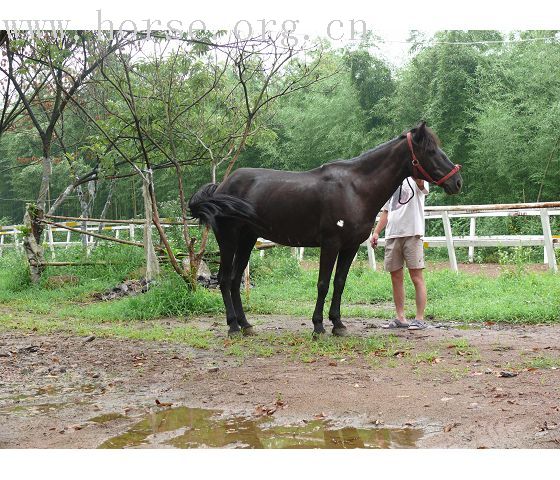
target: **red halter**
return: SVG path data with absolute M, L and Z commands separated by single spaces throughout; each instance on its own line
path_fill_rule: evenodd
M 454 167 L 449 173 L 437 181 L 433 180 L 432 178 L 426 171 L 422 166 L 416 156 L 413 149 L 412 137 L 412 133 L 408 131 L 407 136 L 407 141 L 410 152 L 411 153 L 413 170 L 413 175 L 416 179 L 418 171 L 424 176 L 424 179 L 436 185 L 440 185 L 456 173 L 461 169 L 461 165 L 457 164 Z

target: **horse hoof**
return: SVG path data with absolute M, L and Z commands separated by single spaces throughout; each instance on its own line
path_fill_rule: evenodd
M 245 336 L 256 336 L 257 334 L 253 326 L 250 326 L 242 328 L 241 331 L 244 337 Z
M 242 331 L 239 329 L 231 330 L 231 328 L 228 332 L 228 337 L 241 337 L 242 335 Z
M 335 336 L 344 337 L 349 335 L 346 327 L 334 327 L 332 331 L 332 334 Z
M 317 339 L 323 337 L 326 333 L 325 329 L 324 328 L 320 328 L 318 329 L 314 329 L 313 333 L 312 334 L 313 339 Z

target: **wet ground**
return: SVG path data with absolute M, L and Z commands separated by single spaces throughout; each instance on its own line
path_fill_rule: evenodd
M 247 448 L 396 448 L 427 447 L 508 448 L 560 448 L 560 327 L 487 325 L 482 328 L 445 325 L 419 332 L 398 331 L 395 335 L 405 348 L 387 356 L 314 357 L 306 360 L 277 351 L 241 357 L 225 354 L 225 347 L 206 350 L 173 343 L 81 337 L 58 333 L 42 335 L 12 331 L 0 333 L 0 448 L 185 448 L 208 447 Z M 310 323 L 305 319 L 276 316 L 257 317 L 258 331 L 278 334 L 307 331 Z M 352 333 L 363 338 L 388 335 L 375 320 L 349 319 L 347 323 Z M 212 331 L 226 343 L 223 326 L 212 317 L 189 320 L 191 325 Z M 170 329 L 178 320 L 168 319 Z

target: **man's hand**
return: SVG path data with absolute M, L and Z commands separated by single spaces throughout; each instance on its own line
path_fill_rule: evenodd
M 376 248 L 378 244 L 379 234 L 378 234 L 374 232 L 371 237 L 370 242 L 371 246 L 374 248 Z

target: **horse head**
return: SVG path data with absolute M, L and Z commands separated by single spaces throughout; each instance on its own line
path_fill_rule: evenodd
M 440 141 L 432 130 L 426 126 L 426 122 L 422 121 L 418 126 L 407 132 L 405 136 L 410 154 L 412 175 L 415 178 L 425 180 L 442 187 L 447 194 L 457 194 L 461 189 L 463 182 L 460 172 L 461 165 L 454 165 L 440 147 Z

